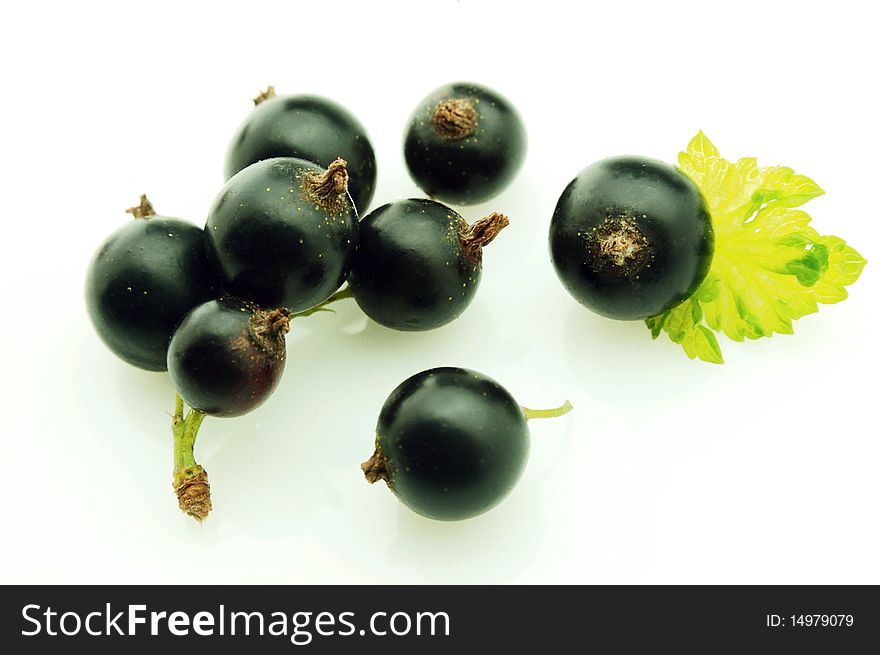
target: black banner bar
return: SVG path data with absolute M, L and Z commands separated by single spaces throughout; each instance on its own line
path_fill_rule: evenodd
M 218 646 L 221 641 L 262 653 L 433 653 L 470 652 L 485 648 L 491 651 L 557 653 L 599 648 L 598 652 L 714 653 L 742 648 L 757 652 L 826 652 L 831 653 L 876 652 L 880 649 L 880 598 L 875 587 L 807 586 L 769 587 L 741 586 L 558 587 L 538 586 L 481 587 L 449 586 L 377 587 L 349 586 L 179 586 L 76 586 L 2 587 L 0 644 L 6 653 L 59 653 L 86 648 L 89 654 L 133 652 L 160 647 L 162 655 L 193 652 L 193 648 Z

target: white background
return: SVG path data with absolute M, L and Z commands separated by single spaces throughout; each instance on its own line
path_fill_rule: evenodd
M 880 546 L 877 405 L 878 258 L 876 20 L 865 3 L 678 3 L 492 5 L 468 0 L 419 3 L 256 3 L 16 3 L 3 10 L 0 44 L 2 59 L 2 397 L 0 582 L 330 582 L 880 583 Z M 166 375 L 139 371 L 119 361 L 97 340 L 83 308 L 85 266 L 100 242 L 129 217 L 122 212 L 146 190 L 160 212 L 201 222 L 220 185 L 226 144 L 263 86 L 330 96 L 348 106 L 369 129 L 380 170 L 374 205 L 420 194 L 405 172 L 401 149 L 403 125 L 415 104 L 436 86 L 464 78 L 500 89 L 520 108 L 530 134 L 529 158 L 512 186 L 488 204 L 462 210 L 470 221 L 496 209 L 509 214 L 512 224 L 486 252 L 483 282 L 473 306 L 454 324 L 426 334 L 395 333 L 370 323 L 350 301 L 337 312 L 295 322 L 288 340 L 289 363 L 281 387 L 265 406 L 240 419 L 205 421 L 197 451 L 213 482 L 215 511 L 202 527 L 179 513 L 171 489 L 170 384 Z M 799 321 L 796 334 L 738 345 L 721 338 L 727 362 L 723 367 L 690 361 L 665 338 L 653 343 L 643 323 L 617 323 L 590 314 L 565 293 L 548 262 L 546 232 L 557 196 L 579 169 L 606 155 L 639 154 L 672 161 L 701 128 L 729 159 L 756 155 L 762 164 L 787 164 L 812 177 L 828 192 L 805 207 L 820 231 L 845 237 L 871 261 L 847 301 Z M 569 397 L 577 409 L 565 419 L 532 423 L 532 457 L 519 487 L 498 509 L 466 523 L 437 523 L 409 513 L 382 485 L 367 486 L 357 465 L 371 454 L 375 419 L 387 394 L 408 375 L 436 365 L 464 365 L 496 377 L 525 406 L 552 406 Z

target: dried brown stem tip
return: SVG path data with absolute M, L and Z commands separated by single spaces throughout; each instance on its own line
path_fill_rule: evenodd
M 482 249 L 492 241 L 502 229 L 509 225 L 509 220 L 505 214 L 494 212 L 470 225 L 463 222 L 459 231 L 459 238 L 465 257 L 478 264 L 482 259 Z
M 141 194 L 139 205 L 126 209 L 126 213 L 130 214 L 136 219 L 145 219 L 157 215 L 152 205 L 145 194 Z
M 256 106 L 269 99 L 275 97 L 276 94 L 274 86 L 270 85 L 266 89 L 253 99 L 254 105 Z
M 337 157 L 323 173 L 312 172 L 304 180 L 303 189 L 306 199 L 315 204 L 329 213 L 337 213 L 343 211 L 346 205 L 349 178 L 347 170 L 347 161 Z
M 283 357 L 286 350 L 284 336 L 289 332 L 289 312 L 285 307 L 271 310 L 257 310 L 252 317 L 249 325 L 251 334 L 258 345 L 268 354 Z
M 465 138 L 474 133 L 477 121 L 477 115 L 475 103 L 472 98 L 449 98 L 439 103 L 434 112 L 432 123 L 438 137 L 445 140 L 453 140 Z
M 371 484 L 383 479 L 389 487 L 391 486 L 390 475 L 387 466 L 387 461 L 377 442 L 373 456 L 368 460 L 360 465 L 367 481 Z
M 590 237 L 593 251 L 594 269 L 611 270 L 624 275 L 631 275 L 648 265 L 653 258 L 653 251 L 647 237 L 639 228 L 635 219 L 627 216 L 608 216 L 602 223 L 594 228 Z
M 182 470 L 174 475 L 174 490 L 177 496 L 180 510 L 200 522 L 206 519 L 212 508 L 209 483 L 206 471 L 199 464 Z

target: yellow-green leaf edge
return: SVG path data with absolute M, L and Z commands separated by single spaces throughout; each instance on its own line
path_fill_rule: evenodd
M 691 298 L 669 311 L 646 320 L 654 338 L 664 331 L 674 343 L 678 343 L 689 358 L 722 364 L 723 356 L 715 333 L 719 332 L 736 341 L 768 337 L 775 333 L 793 334 L 793 320 L 818 311 L 819 304 L 832 304 L 844 300 L 848 294 L 845 287 L 856 281 L 866 263 L 865 259 L 842 239 L 834 236 L 822 236 L 809 225 L 811 217 L 799 207 L 824 192 L 814 181 L 788 167 L 758 167 L 755 158 L 744 158 L 732 163 L 721 157 L 719 151 L 701 130 L 678 157 L 679 169 L 696 183 L 707 201 L 715 234 L 715 254 L 707 277 Z

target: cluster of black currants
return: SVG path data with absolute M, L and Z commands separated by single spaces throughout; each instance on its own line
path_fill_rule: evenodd
M 375 153 L 363 127 L 344 107 L 315 96 L 275 96 L 272 87 L 255 99 L 255 107 L 231 142 L 226 161 L 227 182 L 211 205 L 204 229 L 182 220 L 157 215 L 147 198 L 128 211 L 137 219 L 117 230 L 98 249 L 87 272 L 87 308 L 98 334 L 112 351 L 132 365 L 151 371 L 168 370 L 178 393 L 172 423 L 174 446 L 173 485 L 181 511 L 201 521 L 213 509 L 207 473 L 194 457 L 195 438 L 205 416 L 238 417 L 262 404 L 278 385 L 286 360 L 285 336 L 293 319 L 306 317 L 350 296 L 371 319 L 391 329 L 413 331 L 435 329 L 457 318 L 472 301 L 482 273 L 482 251 L 509 222 L 498 212 L 470 224 L 438 199 L 463 205 L 487 200 L 509 184 L 524 159 L 526 139 L 522 122 L 510 103 L 497 93 L 471 83 L 442 87 L 422 101 L 410 120 L 403 149 L 412 178 L 430 198 L 393 201 L 360 218 L 372 200 L 376 179 Z M 381 411 L 373 456 L 362 467 L 369 482 L 383 479 L 402 501 L 422 514 L 443 520 L 474 516 L 495 505 L 516 483 L 528 455 L 527 419 L 565 413 L 571 406 L 542 411 L 522 409 L 502 387 L 485 376 L 464 369 L 444 368 L 418 373 L 395 390 Z
M 156 216 L 147 198 L 129 211 L 138 219 L 109 236 L 93 258 L 87 280 L 87 307 L 99 335 L 118 356 L 141 369 L 169 371 L 178 393 L 172 425 L 174 440 L 174 488 L 182 511 L 202 521 L 211 510 L 210 485 L 192 450 L 204 416 L 239 416 L 263 403 L 277 386 L 286 360 L 285 336 L 293 319 L 306 317 L 343 298 L 353 298 L 367 316 L 388 328 L 410 331 L 435 329 L 457 318 L 472 301 L 482 273 L 482 251 L 508 224 L 507 216 L 495 212 L 470 224 L 442 201 L 464 206 L 491 199 L 511 182 L 525 158 L 526 133 L 518 113 L 502 95 L 479 85 L 459 83 L 437 89 L 416 106 L 405 132 L 404 153 L 410 175 L 430 199 L 398 200 L 365 214 L 376 188 L 376 159 L 364 127 L 344 107 L 315 96 L 275 96 L 272 87 L 255 99 L 255 108 L 234 137 L 226 159 L 227 182 L 211 206 L 204 229 L 178 219 Z M 674 167 L 646 158 L 615 157 L 588 166 L 563 190 L 550 224 L 551 258 L 562 283 L 578 301 L 600 314 L 627 321 L 662 314 L 690 296 L 706 276 L 713 256 L 714 238 L 707 203 L 694 183 Z M 509 492 L 522 472 L 528 453 L 527 419 L 563 415 L 572 405 L 537 411 L 522 408 L 493 379 L 462 368 L 440 368 L 420 373 L 403 382 L 389 397 L 380 414 L 373 456 L 361 466 L 368 481 L 384 480 L 401 501 L 425 516 L 448 520 L 472 517 L 494 506 Z

